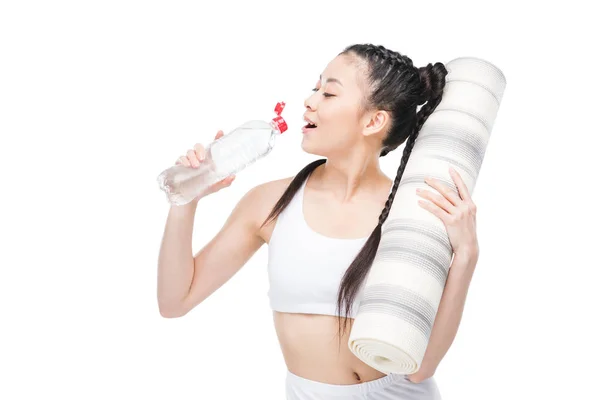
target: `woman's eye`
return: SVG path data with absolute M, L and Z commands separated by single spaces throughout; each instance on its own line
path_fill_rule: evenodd
M 323 96 L 326 97 L 331 97 L 335 96 L 331 94 L 325 92 L 324 94 L 323 92 Z M 320 89 L 314 88 L 311 90 L 314 92 L 316 92 Z

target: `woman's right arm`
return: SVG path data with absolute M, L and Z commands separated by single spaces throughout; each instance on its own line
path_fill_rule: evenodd
M 231 176 L 215 184 L 191 202 L 182 206 L 171 206 L 167 219 L 159 254 L 158 267 L 157 297 L 160 314 L 164 317 L 171 318 L 183 316 L 205 299 L 234 275 L 264 243 L 259 234 L 257 211 L 265 203 L 261 199 L 265 189 L 265 184 L 253 188 L 240 200 L 217 235 L 194 256 L 192 250 L 192 237 L 195 214 L 199 200 L 230 185 L 235 176 Z M 193 150 L 189 150 L 186 155 L 179 158 L 177 163 L 192 167 L 198 167 L 202 161 L 205 150 L 201 144 L 196 144 Z M 223 132 L 219 131 L 214 139 L 223 136 Z
M 262 184 L 249 191 L 238 203 L 217 235 L 194 256 L 192 252 L 192 236 L 196 206 L 196 202 L 183 206 L 172 206 L 169 213 L 160 250 L 158 266 L 158 302 L 160 314 L 164 317 L 171 318 L 183 316 L 209 296 L 232 277 L 252 256 L 265 243 L 259 235 L 256 213 L 257 208 L 260 204 Z

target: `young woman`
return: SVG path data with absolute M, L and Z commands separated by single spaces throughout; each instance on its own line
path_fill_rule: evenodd
M 245 194 L 215 237 L 194 256 L 191 249 L 194 215 L 199 200 L 230 185 L 235 177 L 231 176 L 214 185 L 188 205 L 171 207 L 159 255 L 158 278 L 158 302 L 161 315 L 170 318 L 183 316 L 230 279 L 265 242 L 269 245 L 269 293 L 276 331 L 288 370 L 286 385 L 288 399 L 439 399 L 440 395 L 432 374 L 437 365 L 425 365 L 414 375 L 384 374 L 370 367 L 353 355 L 346 345 L 359 300 L 356 295 L 369 270 L 379 243 L 382 225 L 386 218 L 419 130 L 441 100 L 447 72 L 442 62 L 416 69 L 408 57 L 380 46 L 361 44 L 348 47 L 331 61 L 322 73 L 311 96 L 304 101 L 306 107 L 302 146 L 304 151 L 325 157 L 308 165 L 295 176 L 258 185 Z M 429 201 L 423 207 L 454 225 L 448 231 L 454 251 L 475 260 L 478 250 L 474 226 L 474 206 L 460 177 L 454 173 L 453 178 L 460 190 L 461 198 L 434 181 L 427 182 L 445 196 L 426 191 L 420 195 Z M 393 181 L 381 171 L 378 159 L 407 141 L 400 165 Z M 199 167 L 205 149 L 197 144 L 176 162 L 191 167 Z

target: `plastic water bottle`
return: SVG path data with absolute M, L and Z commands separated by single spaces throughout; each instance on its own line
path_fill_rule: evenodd
M 208 187 L 230 175 L 235 174 L 269 153 L 275 144 L 275 137 L 288 129 L 287 125 L 281 114 L 285 106 L 285 102 L 281 102 L 276 105 L 275 110 L 277 116 L 270 121 L 256 120 L 248 121 L 205 147 L 205 158 L 198 168 L 194 168 L 183 165 L 175 165 L 163 171 L 157 178 L 160 188 L 166 193 L 168 201 L 174 205 L 183 205 L 189 203 Z

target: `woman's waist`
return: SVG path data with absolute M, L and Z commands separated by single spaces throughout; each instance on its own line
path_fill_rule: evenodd
M 353 320 L 349 318 L 347 327 L 343 335 L 339 336 L 338 319 L 334 316 L 310 314 L 295 314 L 274 312 L 275 327 L 284 359 L 289 371 L 299 376 L 321 382 L 335 384 L 351 384 L 370 381 L 386 375 L 367 365 L 353 354 L 348 347 L 348 340 Z

